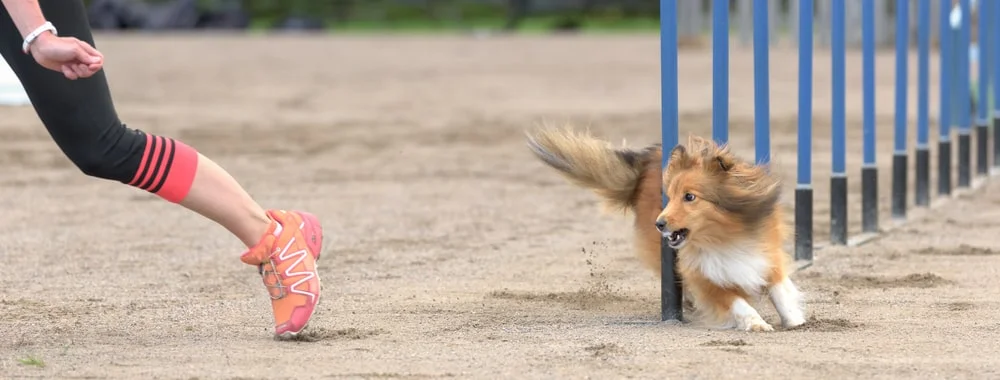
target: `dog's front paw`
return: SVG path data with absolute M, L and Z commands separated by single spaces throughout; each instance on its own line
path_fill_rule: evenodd
M 783 327 L 787 329 L 794 328 L 802 325 L 806 322 L 805 318 L 800 315 L 796 315 L 796 316 L 788 318 L 787 320 L 783 321 Z
M 761 319 L 759 322 L 754 322 L 750 324 L 748 331 L 755 332 L 770 332 L 775 330 L 771 325 Z
M 751 332 L 769 332 L 774 331 L 773 326 L 769 324 L 760 317 L 758 316 L 754 316 L 750 317 L 746 317 L 738 324 L 737 328 L 744 331 Z

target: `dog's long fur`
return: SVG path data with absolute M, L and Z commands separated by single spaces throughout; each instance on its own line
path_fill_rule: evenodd
M 668 167 L 661 173 L 662 148 L 658 143 L 639 150 L 615 147 L 588 134 L 562 129 L 541 129 L 527 136 L 529 148 L 539 159 L 576 185 L 594 191 L 609 209 L 634 212 L 634 230 L 637 255 L 646 266 L 660 275 L 660 251 L 662 234 L 655 225 L 659 220 L 669 232 L 687 229 L 687 238 L 679 248 L 677 266 L 687 298 L 692 302 L 701 321 L 718 328 L 734 328 L 751 331 L 769 331 L 774 330 L 749 303 L 767 293 L 787 329 L 805 323 L 800 293 L 789 277 L 789 258 L 781 246 L 789 234 L 779 202 L 782 182 L 765 168 L 745 161 L 710 140 L 695 137 L 671 150 Z M 661 205 L 661 188 L 670 200 L 665 210 Z

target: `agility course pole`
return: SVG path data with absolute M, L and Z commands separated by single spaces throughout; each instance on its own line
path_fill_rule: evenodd
M 669 151 L 678 144 L 678 80 L 677 7 L 676 0 L 660 0 L 660 24 L 661 112 L 661 130 L 662 168 L 666 168 L 669 162 Z M 663 236 L 661 243 L 661 321 L 682 321 L 682 289 L 679 278 L 676 272 L 676 252 L 668 246 L 667 239 Z M 662 205 L 664 208 L 669 200 L 666 195 L 662 193 Z
M 939 89 L 940 93 L 939 100 L 939 127 L 938 166 L 938 196 L 949 196 L 952 191 L 952 167 L 951 160 L 952 154 L 951 125 L 953 121 L 952 109 L 955 101 L 953 88 L 955 85 L 951 79 L 956 59 L 953 54 L 955 50 L 955 40 L 951 24 L 952 2 L 947 0 L 940 0 L 939 19 L 939 44 L 940 74 Z
M 929 164 L 930 154 L 928 143 L 929 137 L 929 59 L 930 37 L 930 0 L 919 0 L 917 21 L 918 33 L 918 61 L 917 126 L 916 161 L 915 206 L 926 207 L 930 205 L 930 168 Z
M 957 187 L 962 188 L 967 188 L 971 186 L 971 152 L 970 148 L 972 116 L 970 108 L 971 100 L 970 66 L 969 52 L 971 36 L 971 23 L 970 0 L 960 0 L 959 5 L 961 17 L 959 28 L 959 39 L 957 59 L 958 67 L 958 76 L 957 80 L 959 105 L 957 109 L 958 115 L 958 171 L 959 169 Z
M 990 104 L 989 100 L 990 70 L 992 62 L 991 53 L 993 49 L 991 45 L 992 35 L 988 32 L 993 29 L 993 23 L 990 11 L 995 0 L 981 1 L 977 1 L 979 26 L 977 36 L 978 56 L 978 67 L 977 88 L 978 92 L 976 130 L 976 160 L 977 164 L 976 171 L 977 175 L 986 175 L 989 171 L 988 163 L 989 109 Z
M 794 256 L 797 261 L 811 262 L 813 258 L 813 205 L 812 166 L 812 146 L 813 50 L 813 0 L 800 0 L 799 4 L 798 29 L 798 109 L 797 132 L 797 181 L 794 200 L 795 250 Z
M 847 243 L 847 192 L 845 102 L 846 94 L 845 71 L 845 7 L 844 0 L 834 0 L 830 1 L 831 13 L 832 101 L 832 123 L 831 128 L 832 156 L 830 214 L 830 235 L 831 243 L 835 245 L 843 245 Z
M 878 191 L 878 170 L 876 156 L 875 97 L 875 1 L 865 1 L 861 3 L 862 9 L 862 67 L 863 77 L 862 81 L 863 99 L 863 161 L 861 173 L 862 179 L 862 231 L 872 233 L 877 232 L 879 228 Z
M 713 99 L 712 108 L 712 136 L 716 143 L 722 144 L 728 141 L 729 77 L 729 13 L 728 0 L 714 0 L 712 10 L 712 51 L 713 89 L 712 95 Z
M 897 220 L 906 218 L 907 196 L 907 169 L 908 153 L 906 149 L 907 131 L 907 103 L 908 37 L 909 17 L 899 17 L 899 15 L 909 15 L 909 0 L 896 0 L 896 6 L 897 10 L 895 44 L 896 49 L 895 92 L 895 115 L 892 171 L 892 217 Z
M 991 53 L 992 57 L 990 64 L 993 69 L 992 76 L 993 102 L 992 106 L 993 112 L 993 157 L 992 164 L 993 168 L 1000 168 L 1000 1 L 990 1 L 984 4 L 990 6 L 988 11 L 984 5 L 982 12 L 989 12 L 993 17 L 992 22 L 990 46 L 992 45 Z
M 753 0 L 753 27 L 754 97 L 755 101 L 754 114 L 754 135 L 755 157 L 757 163 L 767 165 L 770 161 L 770 122 L 769 87 L 769 39 L 768 0 Z M 728 33 L 728 29 L 723 32 Z

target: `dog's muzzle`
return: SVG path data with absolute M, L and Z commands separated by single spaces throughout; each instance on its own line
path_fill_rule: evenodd
M 656 228 L 667 241 L 667 245 L 675 249 L 680 248 L 686 240 L 688 233 L 688 229 L 684 228 L 676 230 L 669 229 L 664 220 L 657 220 L 655 224 Z

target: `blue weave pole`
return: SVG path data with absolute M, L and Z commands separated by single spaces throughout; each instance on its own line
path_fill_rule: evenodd
M 992 105 L 993 125 L 993 153 L 992 168 L 1000 168 L 1000 1 L 988 1 L 985 5 L 989 7 L 989 11 L 993 18 L 990 29 L 991 33 L 990 45 L 992 46 L 991 52 L 992 58 L 990 64 L 992 71 L 992 87 L 993 101 Z
M 907 169 L 908 153 L 906 149 L 907 137 L 907 93 L 908 47 L 909 41 L 908 37 L 909 17 L 896 17 L 895 52 L 895 105 L 894 136 L 892 170 L 891 214 L 894 219 L 902 219 L 906 218 L 907 196 Z M 897 14 L 909 15 L 909 0 L 896 0 Z
M 979 22 L 978 31 L 978 40 L 977 44 L 978 50 L 977 98 L 976 105 L 977 116 L 976 121 L 976 174 L 985 176 L 989 170 L 988 150 L 989 142 L 989 100 L 990 70 L 992 59 L 991 53 L 993 49 L 991 32 L 994 27 L 993 18 L 990 11 L 991 7 L 990 2 L 995 4 L 996 0 L 992 0 L 987 2 L 977 1 Z
M 770 161 L 770 135 L 769 78 L 769 67 L 768 0 L 753 0 L 753 33 L 754 91 L 755 100 L 754 117 L 754 141 L 756 162 L 767 165 Z
M 844 0 L 832 0 L 830 4 L 831 8 L 832 98 L 832 126 L 831 130 L 832 150 L 832 155 L 830 215 L 830 235 L 831 243 L 835 245 L 845 245 L 847 241 L 847 185 L 846 162 L 846 136 L 845 113 L 846 90 L 845 75 L 845 5 Z
M 661 112 L 662 120 L 661 124 L 662 162 L 662 168 L 667 168 L 669 157 L 668 152 L 678 144 L 678 80 L 677 7 L 676 0 L 660 0 Z M 676 252 L 667 245 L 664 238 L 661 242 L 661 320 L 666 321 L 682 321 L 682 289 L 680 281 L 675 269 Z M 662 203 L 664 208 L 669 200 L 664 193 Z
M 862 231 L 868 233 L 875 233 L 879 231 L 878 186 L 878 170 L 876 158 L 875 93 L 875 1 L 863 1 L 861 4 L 862 10 L 862 54 L 863 126 L 862 203 Z
M 795 249 L 794 254 L 796 261 L 812 262 L 814 246 L 813 241 L 813 210 L 812 161 L 812 123 L 813 111 L 812 107 L 813 91 L 813 26 L 814 22 L 813 9 L 813 0 L 799 0 L 798 53 L 798 97 L 797 148 L 797 182 L 794 201 Z
M 929 136 L 929 74 L 930 26 L 930 0 L 919 0 L 917 25 L 918 31 L 918 68 L 917 119 L 916 166 L 915 204 L 920 207 L 927 207 L 930 203 L 930 164 L 930 153 L 928 144 Z
M 959 4 L 961 15 L 959 30 L 959 38 L 958 51 L 956 55 L 958 77 L 956 81 L 958 88 L 958 93 L 956 98 L 959 102 L 956 110 L 958 118 L 958 178 L 957 187 L 962 188 L 967 188 L 971 186 L 971 143 L 972 109 L 970 66 L 971 23 L 970 0 L 960 0 Z
M 713 76 L 712 132 L 713 139 L 720 144 L 728 142 L 729 74 L 729 0 L 714 0 L 712 10 L 712 67 Z
M 951 159 L 952 153 L 951 126 L 953 119 L 952 111 L 953 101 L 953 68 L 955 59 L 954 54 L 954 33 L 950 25 L 952 6 L 952 0 L 940 0 L 939 7 L 940 58 L 939 112 L 938 183 L 938 196 L 947 196 L 951 195 L 952 185 Z

